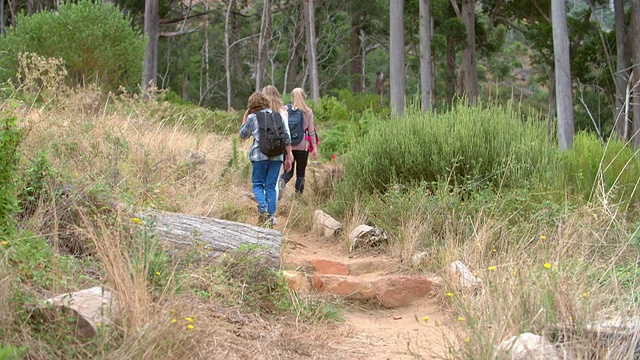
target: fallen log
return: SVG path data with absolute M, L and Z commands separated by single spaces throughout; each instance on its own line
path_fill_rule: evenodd
M 243 245 L 257 245 L 260 254 L 264 255 L 268 262 L 275 268 L 279 266 L 282 236 L 279 231 L 226 220 L 178 213 L 164 212 L 146 212 L 138 216 L 143 222 L 152 225 L 156 238 L 164 244 L 166 249 L 178 252 L 187 251 L 192 251 L 198 246 L 198 251 L 203 251 L 203 255 L 209 258 L 216 258 L 223 254 L 237 249 Z

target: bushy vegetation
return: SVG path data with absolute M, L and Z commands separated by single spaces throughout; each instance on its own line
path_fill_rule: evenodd
M 33 53 L 47 58 L 62 59 L 67 69 L 67 83 L 71 85 L 97 83 L 106 90 L 112 90 L 122 86 L 130 88 L 139 83 L 142 66 L 143 53 L 146 42 L 140 32 L 133 29 L 131 24 L 114 4 L 81 0 L 77 2 L 65 1 L 59 3 L 57 11 L 43 11 L 30 16 L 23 14 L 18 15 L 17 26 L 7 29 L 7 35 L 0 40 L 0 49 L 4 52 L 0 62 L 0 75 L 2 80 L 12 79 L 21 82 L 21 78 L 15 79 L 19 65 L 19 55 L 23 53 Z

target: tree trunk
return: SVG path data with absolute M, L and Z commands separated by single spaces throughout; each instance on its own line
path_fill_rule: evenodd
M 5 32 L 5 23 L 4 0 L 0 0 L 0 35 L 4 34 Z
M 466 26 L 467 41 L 467 45 L 463 53 L 461 68 L 464 73 L 464 88 L 465 94 L 468 98 L 469 104 L 472 104 L 476 102 L 478 95 L 478 82 L 476 58 L 475 25 L 475 0 L 462 0 L 462 6 L 461 17 Z
M 227 103 L 227 111 L 231 111 L 231 102 L 232 98 L 231 85 L 230 45 L 230 18 L 231 12 L 235 7 L 235 0 L 229 0 L 228 7 L 225 18 L 225 31 L 224 35 L 225 47 L 225 65 L 226 81 Z
M 282 237 L 280 231 L 224 220 L 193 215 L 165 212 L 139 214 L 139 218 L 154 224 L 156 238 L 164 244 L 166 249 L 175 255 L 179 255 L 192 253 L 196 246 L 203 245 L 204 256 L 208 258 L 217 258 L 223 254 L 237 249 L 241 246 L 256 245 L 262 247 L 261 251 L 275 270 L 279 265 Z
M 556 95 L 555 76 L 555 72 L 553 68 L 551 68 L 549 79 L 548 102 L 549 113 L 548 118 L 548 138 L 551 140 L 554 132 L 554 126 L 556 114 Z
M 626 31 L 624 8 L 624 0 L 614 0 L 615 22 L 616 41 L 617 51 L 617 66 L 614 78 L 616 88 L 614 128 L 614 135 L 618 137 L 621 141 L 626 141 L 625 135 L 627 124 L 629 120 L 627 116 L 626 106 L 626 91 L 629 74 L 629 60 L 625 53 Z
M 405 84 L 404 57 L 404 27 L 403 23 L 404 7 L 404 0 L 391 0 L 390 7 L 390 86 L 391 112 L 392 116 L 402 116 L 404 109 Z
M 209 16 L 208 12 L 209 10 L 209 6 L 207 2 L 205 2 L 205 30 L 204 52 L 205 74 L 205 91 L 203 95 L 204 107 L 209 107 L 210 91 L 210 77 L 209 54 Z
M 305 31 L 304 13 L 302 8 L 298 6 L 297 21 L 291 41 L 289 60 L 286 71 L 286 77 L 283 92 L 283 94 L 298 86 L 299 80 L 299 72 L 298 70 L 303 54 L 301 45 L 305 35 Z
M 355 93 L 362 93 L 362 59 L 363 55 L 361 51 L 360 30 L 360 16 L 352 14 L 350 14 L 350 84 L 351 90 Z
M 159 32 L 159 14 L 158 12 L 159 0 L 145 0 L 144 33 L 148 38 L 148 43 L 144 54 L 143 63 L 143 69 L 141 87 L 145 90 L 149 88 L 150 84 L 156 85 L 157 83 L 158 46 Z
M 182 83 L 182 98 L 185 103 L 188 103 L 189 99 L 188 93 L 189 81 L 187 73 L 185 72 Z
M 305 16 L 307 48 L 307 65 L 309 77 L 310 94 L 311 98 L 314 102 L 317 102 L 319 95 L 319 82 L 317 64 L 316 43 L 314 5 L 314 0 L 303 0 L 303 7 Z
M 558 126 L 558 142 L 560 150 L 566 150 L 571 148 L 574 134 L 574 121 L 573 100 L 571 79 L 569 42 L 566 15 L 565 0 L 551 0 L 552 10 L 553 39 L 554 47 L 555 71 L 556 95 Z
M 430 111 L 432 106 L 431 101 L 432 83 L 431 62 L 431 29 L 430 0 L 419 0 L 420 24 L 420 48 L 421 80 L 421 95 L 422 107 L 424 112 Z
M 455 77 L 455 61 L 456 55 L 454 39 L 451 37 L 447 37 L 446 60 L 447 70 L 446 87 L 446 91 L 445 95 L 447 104 L 451 107 L 456 88 Z
M 634 97 L 633 102 L 633 125 L 631 137 L 634 149 L 638 149 L 640 142 L 640 69 L 637 67 L 640 62 L 640 0 L 634 0 L 632 4 L 632 19 L 633 53 L 633 63 L 636 64 L 632 72 L 633 74 L 633 81 L 632 85 Z
M 270 8 L 271 0 L 264 0 L 263 10 L 262 15 L 261 24 L 261 28 L 259 40 L 258 57 L 256 69 L 256 91 L 260 91 L 263 86 L 263 80 L 266 75 L 266 63 L 267 57 L 269 36 L 270 20 Z
M 234 79 L 242 79 L 244 74 L 242 64 L 241 55 L 241 51 L 240 47 L 236 46 L 232 46 L 230 50 L 230 59 L 233 71 Z M 231 33 L 230 44 L 232 44 L 236 41 L 240 39 L 240 23 L 236 14 L 237 2 L 233 1 L 233 5 L 231 12 L 231 27 L 232 31 Z

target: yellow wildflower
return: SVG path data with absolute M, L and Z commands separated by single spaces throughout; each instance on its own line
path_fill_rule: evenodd
M 187 317 L 184 319 L 188 322 L 193 322 L 193 319 L 191 317 Z
M 96 322 L 96 327 L 101 327 L 101 323 L 99 321 L 97 324 Z
M 429 318 L 428 316 L 424 316 L 423 319 L 424 322 L 426 322 L 430 319 Z
M 142 224 L 142 220 L 136 217 L 132 217 L 134 218 L 131 218 L 131 221 L 134 223 L 139 225 Z
M 465 340 L 466 343 L 469 343 L 470 341 L 469 337 L 468 339 L 467 337 Z
M 190 324 L 186 327 L 190 330 L 193 330 L 194 326 L 191 324 Z
M 455 295 L 451 292 L 448 292 L 446 295 L 449 297 L 453 297 Z
M 489 266 L 488 269 L 490 271 L 494 271 L 496 270 L 496 266 Z
M 162 274 L 158 271 L 156 271 L 156 275 L 159 276 Z
M 540 238 L 540 240 L 544 241 L 545 239 L 546 241 L 546 236 L 545 235 L 541 235 Z
M 546 269 L 550 269 L 551 268 L 551 264 L 549 263 L 545 263 L 544 266 Z
M 4 246 L 7 246 L 8 244 L 8 242 L 7 241 L 3 241 L 0 243 Z
M 457 319 L 461 322 L 465 320 L 465 318 L 461 316 Z
M 583 296 L 582 294 L 583 298 L 587 298 L 588 295 L 587 292 L 583 292 Z
M 176 317 L 175 319 L 174 317 L 171 321 L 171 323 L 176 323 L 177 321 Z

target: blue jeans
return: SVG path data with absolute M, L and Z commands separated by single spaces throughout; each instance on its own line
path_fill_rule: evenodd
M 277 201 L 276 188 L 282 162 L 282 161 L 263 160 L 261 161 L 252 162 L 252 175 L 253 191 L 258 205 L 258 209 L 261 214 L 266 211 L 269 216 L 273 216 L 275 214 Z

